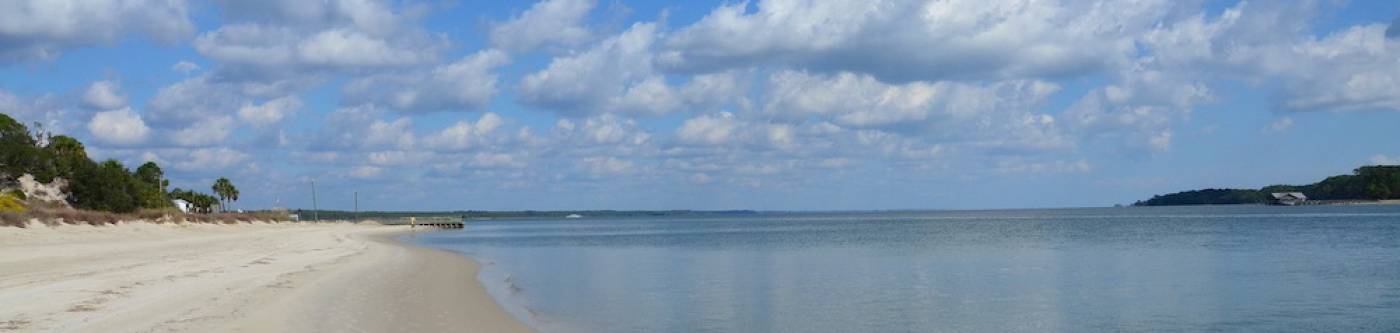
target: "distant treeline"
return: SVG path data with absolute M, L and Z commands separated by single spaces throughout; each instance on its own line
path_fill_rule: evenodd
M 1136 206 L 1205 205 L 1207 204 L 1256 204 L 1267 203 L 1272 200 L 1271 193 L 1286 192 L 1302 192 L 1311 200 L 1377 200 L 1400 199 L 1400 166 L 1390 165 L 1388 166 L 1366 166 L 1355 169 L 1353 174 L 1332 176 L 1319 182 L 1307 185 L 1272 185 L 1257 189 L 1208 189 L 1188 191 L 1156 196 L 1150 199 L 1135 203 Z
M 458 211 L 366 211 L 358 212 L 331 210 L 295 210 L 301 220 L 309 220 L 316 218 L 323 220 L 380 219 L 397 219 L 411 217 L 423 218 L 444 217 L 475 219 L 525 219 L 560 218 L 573 214 L 591 218 L 604 217 L 662 217 L 695 216 L 750 215 L 758 213 L 750 210 L 705 211 L 685 210 L 643 211 L 598 210 L 562 211 L 480 211 L 476 210 Z

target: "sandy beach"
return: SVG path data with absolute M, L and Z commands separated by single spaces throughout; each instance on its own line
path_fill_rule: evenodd
M 529 332 L 529 328 L 498 306 L 476 281 L 477 264 L 465 257 L 441 251 L 408 246 L 389 240 L 392 236 L 410 232 L 406 227 L 299 223 L 277 224 L 258 223 L 230 225 L 129 223 L 112 226 L 32 226 L 28 228 L 0 227 L 0 332 Z

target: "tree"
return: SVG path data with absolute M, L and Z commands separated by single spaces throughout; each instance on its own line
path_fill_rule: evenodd
M 220 177 L 212 186 L 212 190 L 219 198 L 221 206 L 221 209 L 227 210 L 227 203 L 238 200 L 238 195 L 239 193 L 236 187 L 226 178 Z
M 8 179 L 14 179 L 26 173 L 31 174 L 40 180 L 47 182 L 53 177 L 53 169 L 47 152 L 37 146 L 37 141 L 27 127 L 5 114 L 0 114 L 0 175 Z
M 76 167 L 83 163 L 90 162 L 83 144 L 70 136 L 58 135 L 49 138 L 49 142 L 45 149 L 51 157 L 55 176 L 59 177 L 72 181 L 74 176 L 74 172 Z
M 163 170 L 154 162 L 150 162 L 148 161 L 137 168 L 136 172 L 136 176 L 139 180 L 152 185 L 163 191 L 168 185 L 168 180 L 164 179 Z
M 132 212 L 139 208 L 138 192 L 136 187 L 138 183 L 132 175 L 118 160 L 107 160 L 100 164 L 89 161 L 76 168 L 73 181 L 70 185 L 70 202 L 78 208 L 122 213 Z
M 31 135 L 28 128 L 8 115 L 0 114 L 0 142 L 7 143 L 12 143 L 31 146 L 35 145 L 34 139 Z
M 1373 183 L 1368 186 L 1368 193 L 1373 199 L 1378 200 L 1385 200 L 1390 198 L 1392 194 L 1391 189 L 1386 184 L 1378 183 Z

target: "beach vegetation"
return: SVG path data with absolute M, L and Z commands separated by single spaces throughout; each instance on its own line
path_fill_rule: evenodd
M 116 213 L 131 213 L 141 210 L 159 210 L 173 208 L 172 199 L 181 198 L 204 208 L 203 212 L 211 212 L 217 201 L 214 197 L 191 191 L 179 195 L 165 190 L 170 186 L 162 168 L 156 162 L 145 162 L 132 171 L 118 160 L 95 161 L 88 157 L 85 145 L 75 138 L 64 135 L 55 135 L 44 130 L 41 124 L 28 127 L 5 114 L 0 114 L 0 184 L 12 184 L 24 174 L 33 175 L 38 182 L 49 183 L 60 178 L 66 180 L 66 203 L 77 209 Z M 222 177 L 221 199 L 232 201 L 238 200 L 238 190 L 226 179 Z M 24 202 L 26 198 L 18 197 L 19 202 Z
M 23 212 L 28 210 L 23 203 L 23 193 L 15 191 L 5 191 L 0 193 L 0 212 L 9 213 Z

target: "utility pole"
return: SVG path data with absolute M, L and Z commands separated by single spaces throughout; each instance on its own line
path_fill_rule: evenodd
M 313 179 L 311 182 L 311 188 L 313 204 L 313 220 L 319 222 L 319 210 L 317 204 L 315 184 Z
M 357 191 L 352 193 L 354 193 L 354 216 L 355 222 L 359 222 L 358 207 L 358 193 Z

